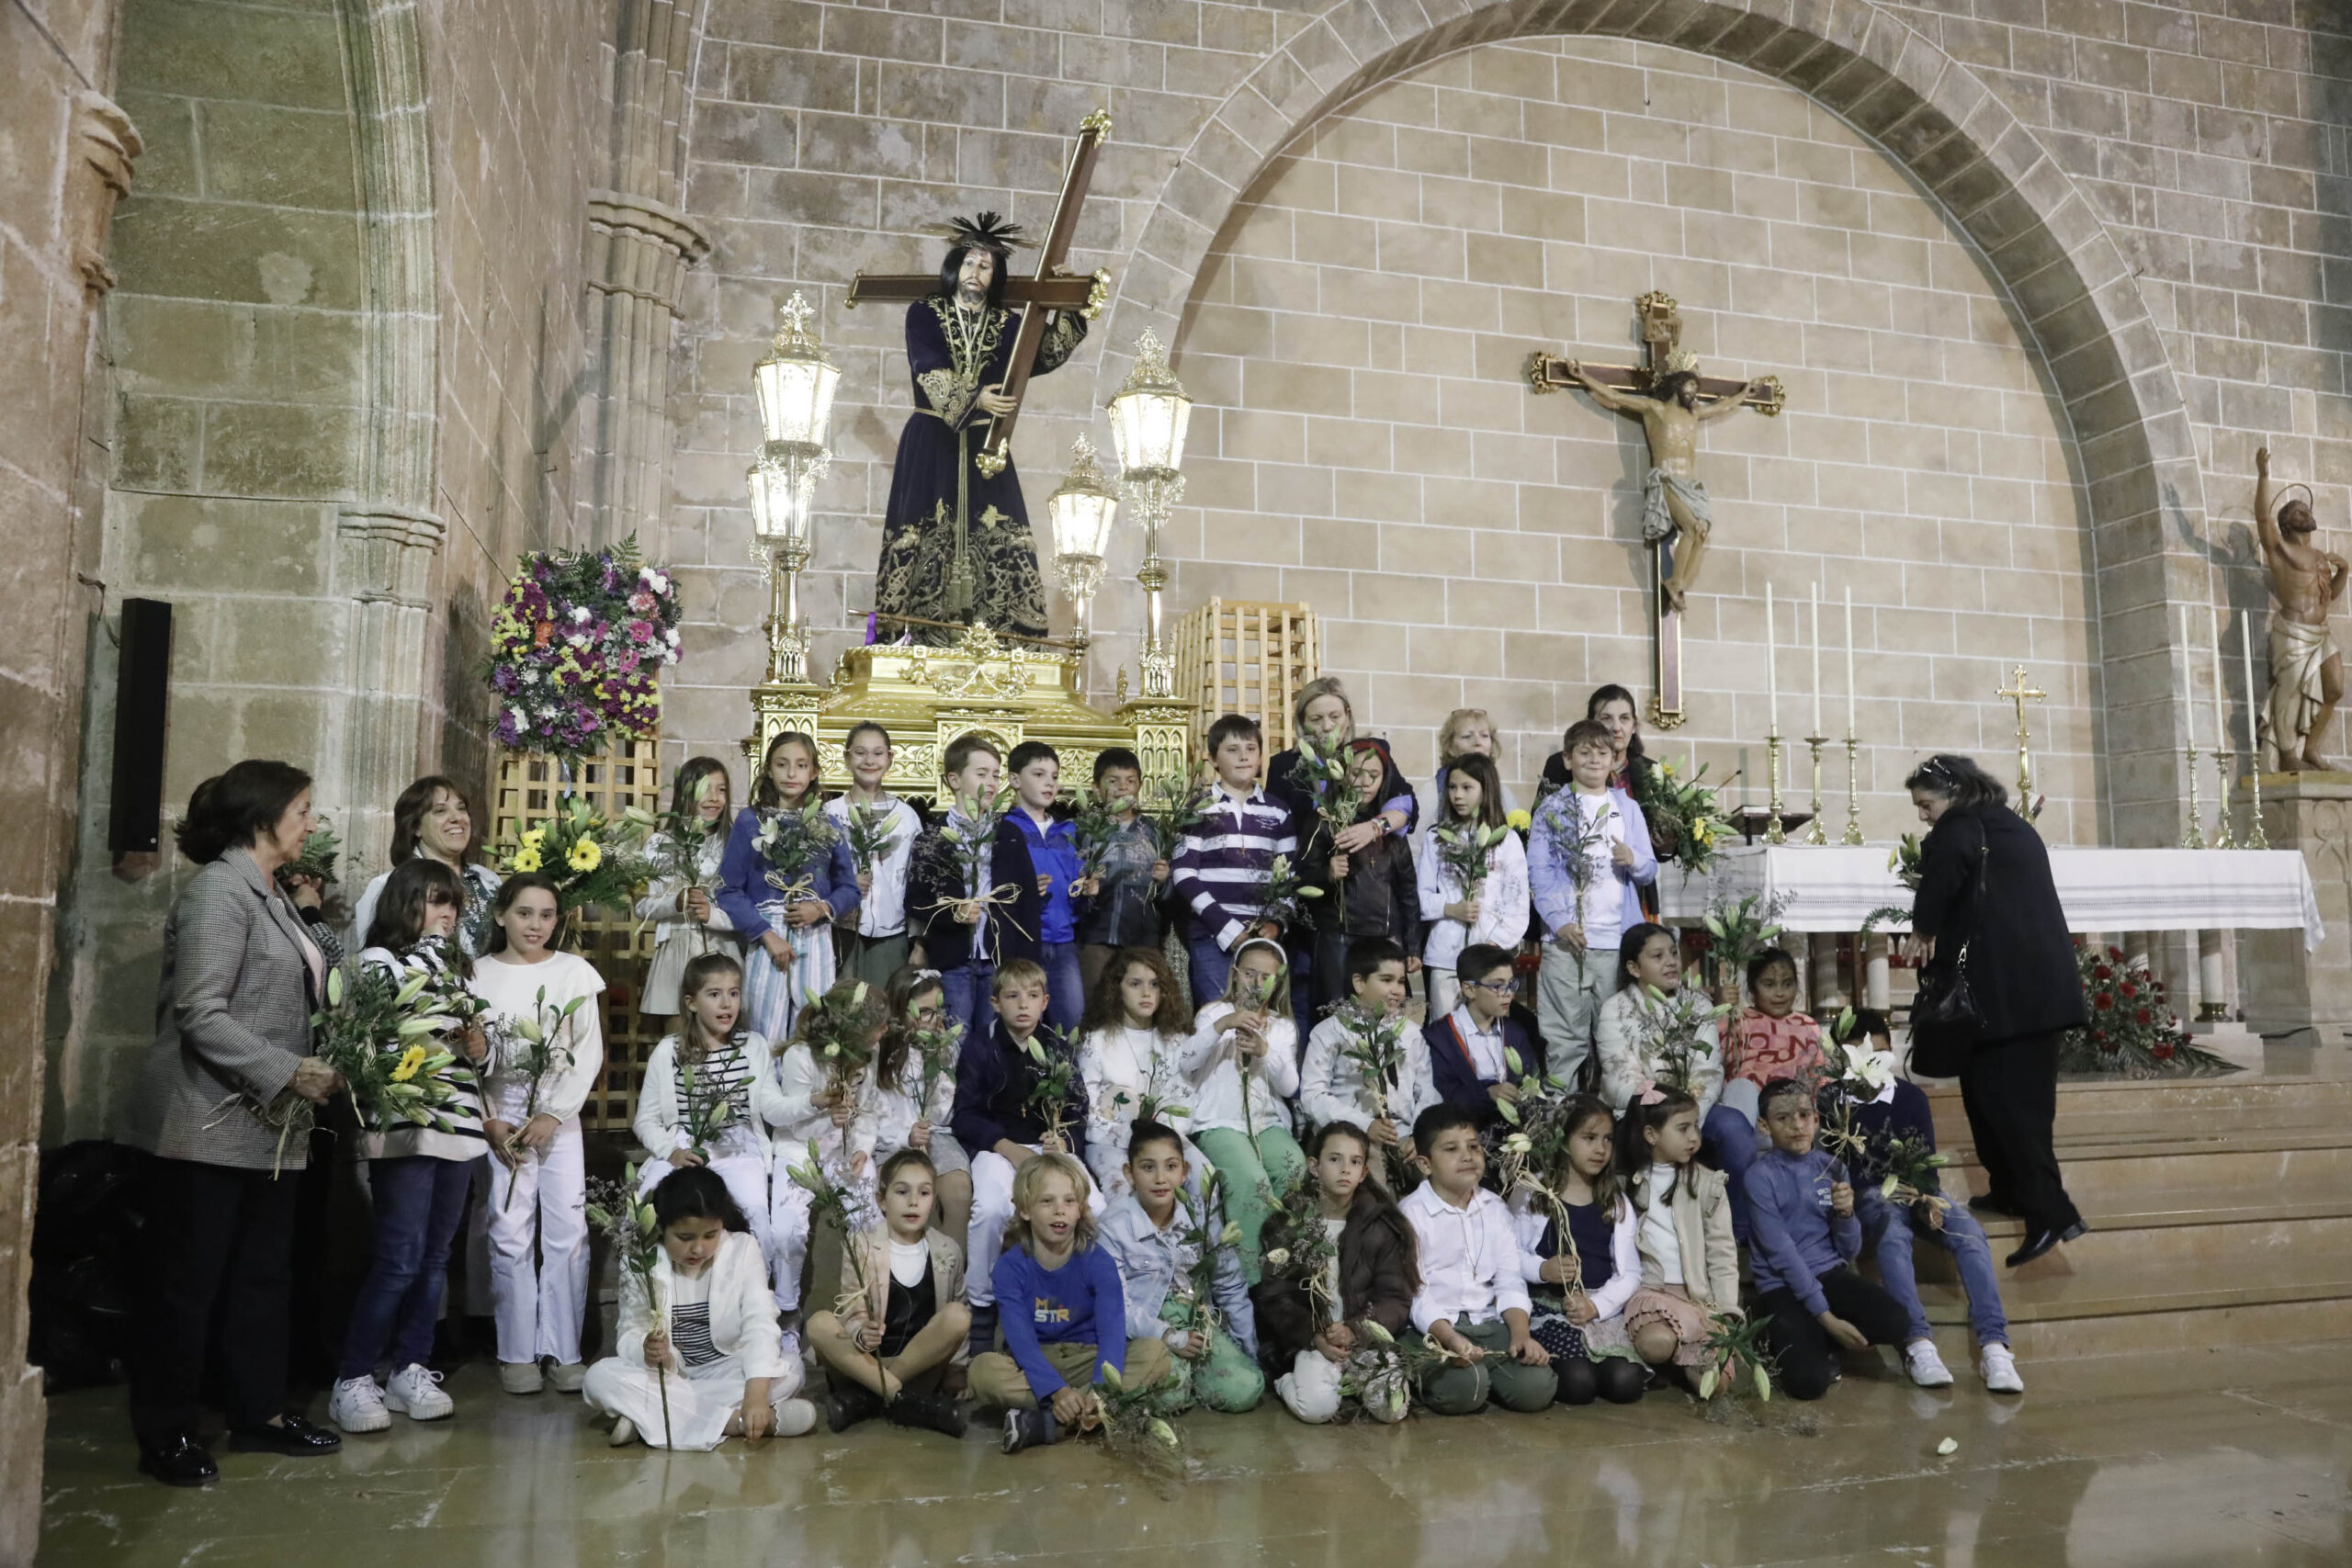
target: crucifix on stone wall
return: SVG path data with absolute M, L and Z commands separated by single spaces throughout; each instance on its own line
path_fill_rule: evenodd
M 1673 728 L 1683 721 L 1679 620 L 1702 568 L 1712 526 L 1711 500 L 1696 471 L 1698 426 L 1747 406 L 1774 416 L 1785 406 L 1785 391 L 1776 377 L 1742 380 L 1700 376 L 1695 354 L 1679 347 L 1680 321 L 1676 302 L 1661 291 L 1651 291 L 1634 302 L 1645 348 L 1639 366 L 1589 364 L 1538 352 L 1530 356 L 1526 374 L 1535 392 L 1547 393 L 1573 385 L 1583 388 L 1602 409 L 1642 420 L 1651 463 L 1645 483 L 1644 533 L 1652 555 L 1653 694 L 1648 716 L 1656 728 Z

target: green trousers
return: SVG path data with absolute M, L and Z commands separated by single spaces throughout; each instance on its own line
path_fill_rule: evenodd
M 1547 1409 L 1555 1399 L 1556 1375 L 1549 1366 L 1528 1366 L 1510 1359 L 1510 1329 L 1499 1318 L 1475 1325 L 1465 1317 L 1455 1320 L 1454 1328 L 1467 1340 L 1486 1352 L 1484 1359 L 1474 1365 L 1451 1364 L 1421 1377 L 1416 1392 L 1432 1412 L 1446 1416 L 1474 1415 L 1491 1400 L 1515 1411 L 1532 1412 Z
M 1158 1413 L 1169 1416 L 1180 1415 L 1196 1404 L 1217 1413 L 1240 1414 L 1253 1409 L 1264 1396 L 1265 1382 L 1261 1370 L 1221 1324 L 1211 1330 L 1209 1349 L 1202 1358 L 1191 1359 L 1171 1353 L 1172 1377 L 1152 1401 Z M 1191 1328 L 1198 1314 L 1193 1303 L 1171 1298 L 1163 1304 L 1161 1318 L 1173 1327 Z
M 1288 1190 L 1304 1172 L 1306 1163 L 1303 1153 L 1288 1131 L 1275 1126 L 1261 1133 L 1255 1142 L 1238 1130 L 1219 1128 L 1193 1133 L 1194 1144 L 1223 1176 L 1227 1218 L 1240 1227 L 1239 1251 L 1248 1282 L 1255 1286 L 1261 1279 L 1261 1231 L 1274 1203 L 1274 1194 Z

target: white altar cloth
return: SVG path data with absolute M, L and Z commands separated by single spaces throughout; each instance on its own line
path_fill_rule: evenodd
M 2302 855 L 2297 852 L 2052 847 L 2049 852 L 2054 883 L 2071 931 L 2103 932 L 2301 928 L 2307 950 L 2317 950 L 2324 933 L 2312 879 Z M 1662 865 L 1658 884 L 1662 911 L 1669 921 L 1697 922 L 1715 896 L 1789 895 L 1780 923 L 1792 931 L 1856 932 L 1871 911 L 1887 906 L 1909 907 L 1910 896 L 1889 867 L 1890 846 L 1757 846 L 1726 847 L 1708 874 L 1686 878 L 1677 865 Z M 1903 922 L 1882 921 L 1876 930 L 1906 931 Z

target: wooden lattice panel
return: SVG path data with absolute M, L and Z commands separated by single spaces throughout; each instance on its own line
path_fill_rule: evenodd
M 626 1129 L 630 1123 L 647 1057 L 662 1032 L 659 1026 L 648 1029 L 638 1006 L 653 950 L 653 926 L 635 919 L 631 909 L 598 908 L 573 911 L 567 929 L 570 946 L 596 967 L 606 985 L 602 997 L 605 1066 L 582 1111 L 583 1125 L 591 1129 Z M 492 841 L 502 859 L 512 851 L 523 830 L 551 817 L 563 798 L 581 796 L 611 819 L 631 806 L 657 815 L 665 806 L 656 741 L 618 740 L 608 751 L 583 758 L 569 769 L 545 754 L 500 753 L 492 816 Z
M 1319 624 L 1314 611 L 1303 604 L 1212 600 L 1178 620 L 1173 637 L 1178 696 L 1194 705 L 1193 738 L 1197 755 L 1209 726 L 1225 714 L 1237 713 L 1257 719 L 1264 730 L 1267 756 L 1293 745 L 1293 713 L 1298 691 L 1320 673 Z

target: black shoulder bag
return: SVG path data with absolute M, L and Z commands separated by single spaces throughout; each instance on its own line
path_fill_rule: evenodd
M 1938 1077 L 1957 1077 L 1979 1040 L 1981 1021 L 1968 979 L 1969 942 L 1964 938 L 1948 971 L 1922 972 L 1911 1013 L 1909 1066 L 1914 1074 Z M 1971 928 L 1983 918 L 1990 843 L 1981 851 L 1975 896 L 1971 908 Z

